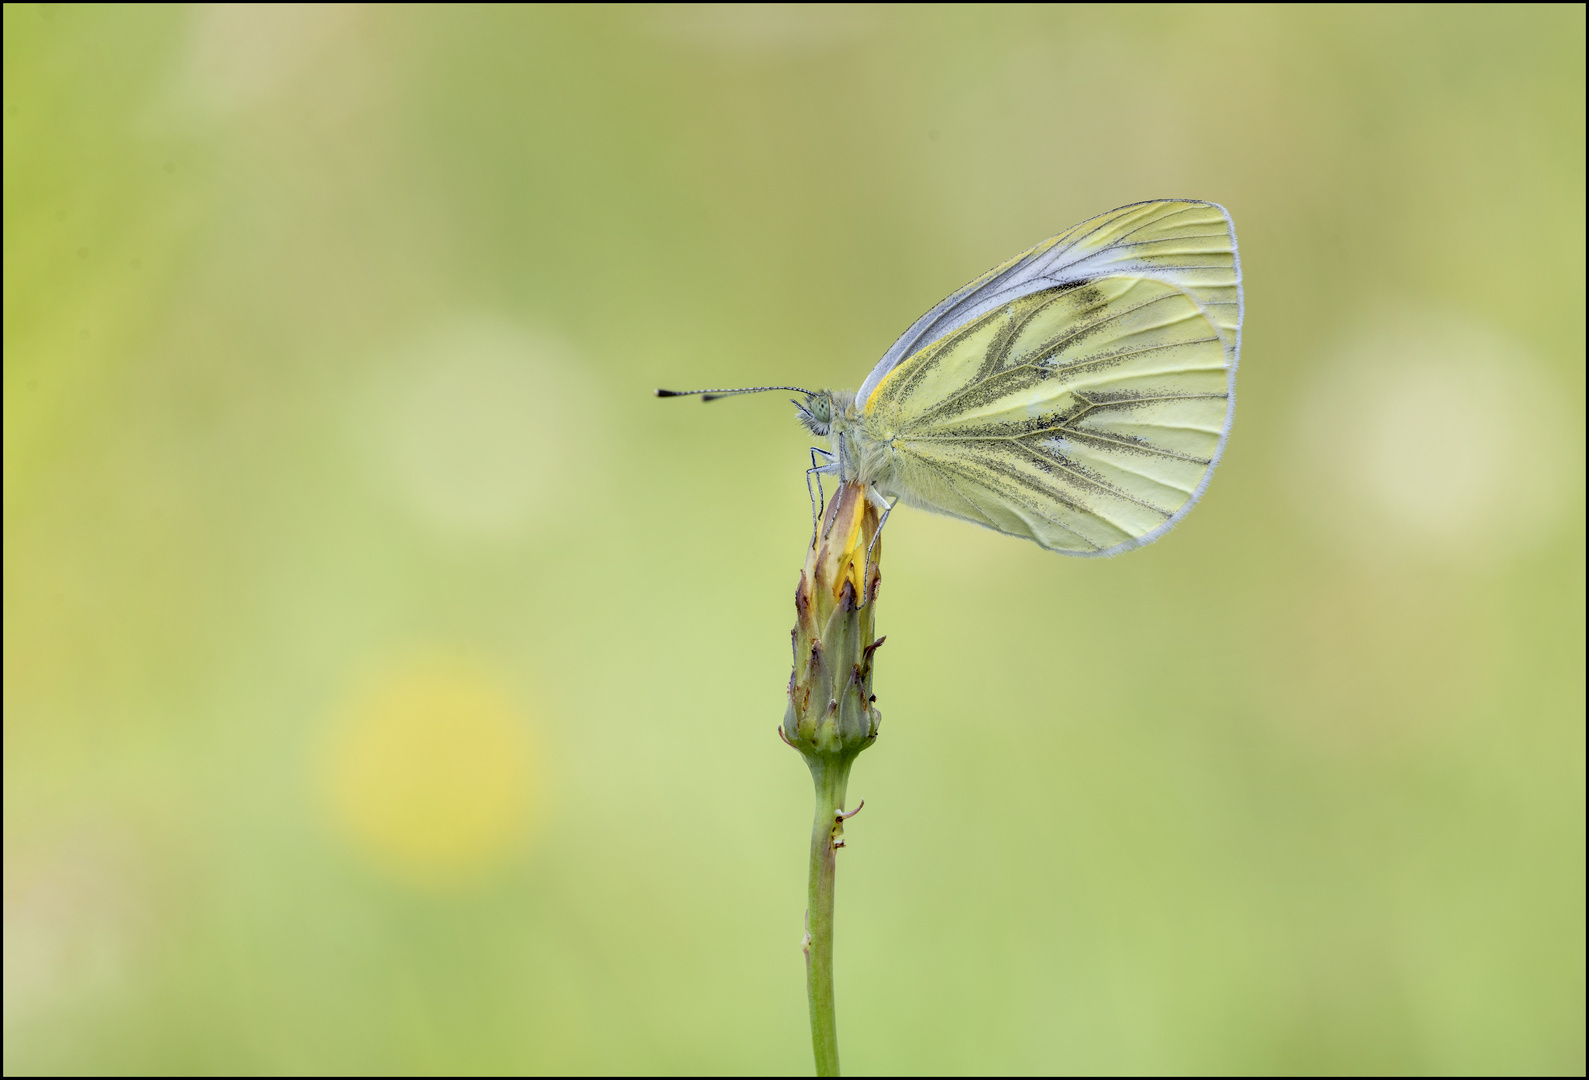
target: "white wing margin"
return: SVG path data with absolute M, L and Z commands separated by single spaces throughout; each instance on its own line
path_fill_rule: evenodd
M 1242 312 L 1241 270 L 1234 227 L 1227 211 L 1218 204 L 1197 200 L 1156 200 L 1126 205 L 1083 222 L 982 275 L 932 308 L 895 341 L 864 381 L 856 397 L 863 409 L 882 379 L 899 364 L 925 346 L 986 313 L 1023 296 L 1071 283 L 1122 274 L 1161 280 L 1182 290 L 1206 313 L 1221 335 L 1233 384 L 1238 355 Z

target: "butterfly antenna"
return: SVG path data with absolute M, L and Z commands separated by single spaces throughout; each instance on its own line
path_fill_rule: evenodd
M 809 396 L 817 392 L 793 386 L 759 386 L 761 387 L 713 389 L 681 391 L 658 388 L 654 392 L 657 397 L 701 396 L 703 402 L 709 402 L 724 397 L 776 390 L 784 390 L 798 392 Z

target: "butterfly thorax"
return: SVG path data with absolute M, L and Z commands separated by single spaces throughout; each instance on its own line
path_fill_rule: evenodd
M 891 437 L 878 429 L 877 418 L 869 417 L 857 406 L 855 393 L 848 391 L 824 390 L 808 396 L 804 403 L 796 402 L 800 420 L 812 433 L 829 441 L 830 451 L 824 472 L 844 480 L 857 480 L 887 489 L 892 472 Z

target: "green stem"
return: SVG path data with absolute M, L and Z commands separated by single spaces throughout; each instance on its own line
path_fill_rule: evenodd
M 832 967 L 832 947 L 836 854 L 835 841 L 842 831 L 842 820 L 836 816 L 843 808 L 848 777 L 853 757 L 807 757 L 815 787 L 816 803 L 811 842 L 808 893 L 806 960 L 813 1049 L 818 1076 L 839 1076 L 839 1068 Z

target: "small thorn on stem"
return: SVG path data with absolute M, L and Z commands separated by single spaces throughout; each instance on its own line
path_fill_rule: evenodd
M 778 737 L 788 746 L 795 748 L 793 743 L 792 743 L 784 732 L 781 724 L 776 729 Z
M 847 812 L 841 810 L 835 811 L 835 817 L 837 821 L 844 821 L 858 814 L 864 806 L 864 799 L 861 799 L 855 809 Z

